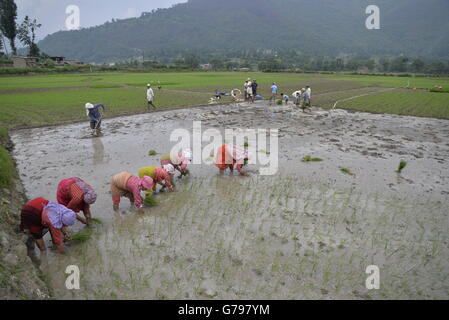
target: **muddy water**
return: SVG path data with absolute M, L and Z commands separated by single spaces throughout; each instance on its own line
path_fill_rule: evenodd
M 68 254 L 61 257 L 51 250 L 41 266 L 53 285 L 56 297 L 70 299 L 199 299 L 208 298 L 231 299 L 290 299 L 449 298 L 449 246 L 448 231 L 449 163 L 449 121 L 419 118 L 336 111 L 331 114 L 317 109 L 310 115 L 295 111 L 288 107 L 270 107 L 260 103 L 254 106 L 218 106 L 134 116 L 104 121 L 104 137 L 91 138 L 89 129 L 83 124 L 15 131 L 12 136 L 16 145 L 15 156 L 29 198 L 43 196 L 54 201 L 57 184 L 61 178 L 81 176 L 98 191 L 99 196 L 92 213 L 105 223 L 96 226 L 92 238 L 86 243 L 68 245 Z M 251 166 L 252 175 L 247 178 L 217 175 L 217 169 L 208 165 L 192 165 L 190 178 L 177 182 L 177 193 L 157 194 L 159 207 L 147 209 L 144 216 L 137 215 L 126 200 L 122 202 L 120 215 L 112 213 L 109 185 L 112 174 L 125 170 L 134 173 L 142 166 L 158 164 L 158 157 L 147 156 L 150 149 L 163 153 L 170 151 L 169 135 L 176 127 L 192 130 L 193 120 L 201 120 L 203 128 L 279 128 L 280 170 L 276 176 L 261 176 L 256 174 L 258 166 Z M 77 264 L 81 273 L 81 289 L 72 291 L 65 288 L 65 267 Z M 380 266 L 381 290 L 367 290 L 365 268 L 370 265 Z M 322 162 L 304 163 L 299 160 L 306 155 L 322 158 Z M 409 163 L 401 175 L 394 173 L 401 159 Z M 349 168 L 355 175 L 345 175 L 339 168 Z M 73 231 L 84 228 L 77 223 Z

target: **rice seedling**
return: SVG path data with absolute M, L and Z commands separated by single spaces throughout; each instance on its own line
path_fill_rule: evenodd
M 249 142 L 245 142 L 244 145 L 244 147 L 249 147 L 250 146 Z
M 276 105 L 282 105 L 282 100 L 277 100 L 276 103 Z
M 158 153 L 154 150 L 150 150 L 148 153 L 149 156 L 156 156 Z
M 396 171 L 397 173 L 401 173 L 403 169 L 407 166 L 407 162 L 403 161 L 400 161 L 398 168 Z
M 91 221 L 96 224 L 100 224 L 100 225 L 104 224 L 103 220 L 102 220 L 98 218 L 91 218 Z
M 144 200 L 144 204 L 149 207 L 155 207 L 155 206 L 159 205 L 159 201 L 157 200 L 155 196 L 147 196 Z
M 302 160 L 302 162 L 320 162 L 324 160 L 320 158 L 314 158 L 308 155 L 306 156 L 304 156 Z
M 90 239 L 92 235 L 92 229 L 88 228 L 85 229 L 80 231 L 74 234 L 70 237 L 71 240 L 77 242 L 84 242 Z
M 354 176 L 355 175 L 350 169 L 346 168 L 340 168 L 340 170 L 342 173 Z

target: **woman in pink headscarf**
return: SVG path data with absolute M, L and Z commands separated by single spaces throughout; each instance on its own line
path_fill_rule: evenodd
M 97 200 L 97 195 L 91 186 L 86 183 L 80 178 L 75 177 L 62 180 L 58 185 L 57 192 L 57 199 L 58 203 L 63 205 L 77 213 L 83 211 L 85 218 L 80 217 L 82 216 L 77 215 L 78 220 L 85 224 L 89 224 L 91 219 L 91 215 L 90 206 Z
M 243 149 L 239 148 L 235 146 L 230 146 L 225 144 L 218 148 L 215 160 L 215 166 L 220 170 L 220 174 L 223 174 L 226 169 L 230 169 L 231 173 L 233 173 L 235 167 L 240 174 L 241 175 L 246 176 L 247 174 L 242 169 L 246 164 L 248 160 L 248 153 Z
M 161 156 L 160 161 L 162 167 L 166 166 L 167 165 L 171 165 L 173 166 L 175 170 L 179 171 L 181 173 L 181 177 L 185 175 L 187 175 L 188 172 L 187 167 L 190 162 L 192 158 L 192 155 L 190 150 L 186 150 L 176 155 L 166 154 Z
M 123 172 L 116 175 L 112 178 L 111 185 L 111 190 L 113 203 L 113 207 L 114 211 L 119 211 L 120 197 L 126 197 L 130 200 L 131 204 L 134 204 L 138 209 L 140 213 L 143 213 L 143 201 L 141 195 L 141 191 L 151 190 L 153 186 L 153 179 L 147 176 L 139 178 L 127 172 Z

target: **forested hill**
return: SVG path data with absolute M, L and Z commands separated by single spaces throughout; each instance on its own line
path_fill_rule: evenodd
M 404 55 L 443 58 L 449 57 L 449 0 L 278 0 L 190 0 L 185 3 L 143 14 L 138 18 L 115 20 L 97 27 L 83 29 L 76 31 L 61 31 L 48 36 L 39 43 L 39 47 L 49 55 L 60 55 L 89 62 L 104 62 L 141 56 L 143 51 L 147 56 L 172 57 L 187 50 L 196 53 L 215 51 L 228 52 L 234 50 L 291 48 L 300 50 L 305 53 L 334 57 L 343 53 L 351 54 L 358 53 L 366 55 Z M 381 9 L 381 30 L 369 30 L 364 26 L 368 15 L 364 12 L 369 4 L 376 4 Z

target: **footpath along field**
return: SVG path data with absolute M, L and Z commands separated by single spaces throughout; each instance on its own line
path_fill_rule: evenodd
M 331 108 L 337 100 L 349 98 L 369 93 L 369 95 L 342 102 L 337 107 L 356 110 L 449 119 L 449 93 L 428 92 L 435 86 L 441 86 L 446 92 L 449 87 L 449 78 L 421 78 L 374 76 L 333 75 L 279 73 L 244 73 L 222 72 L 166 73 L 115 73 L 109 73 L 0 77 L 0 127 L 14 128 L 55 124 L 85 120 L 84 104 L 89 101 L 94 103 L 101 102 L 107 105 L 106 117 L 135 114 L 148 112 L 145 101 L 145 87 L 147 83 L 152 83 L 156 90 L 156 102 L 159 110 L 207 104 L 216 89 L 228 92 L 234 88 L 242 89 L 245 78 L 256 78 L 259 84 L 259 91 L 266 99 L 269 95 L 269 89 L 272 82 L 277 82 L 281 92 L 289 94 L 307 85 L 313 86 L 313 104 L 326 109 Z M 397 89 L 384 92 L 388 87 Z M 230 102 L 230 98 L 225 98 L 222 102 Z M 404 89 L 408 86 L 418 90 Z M 157 90 L 160 85 L 163 90 Z

